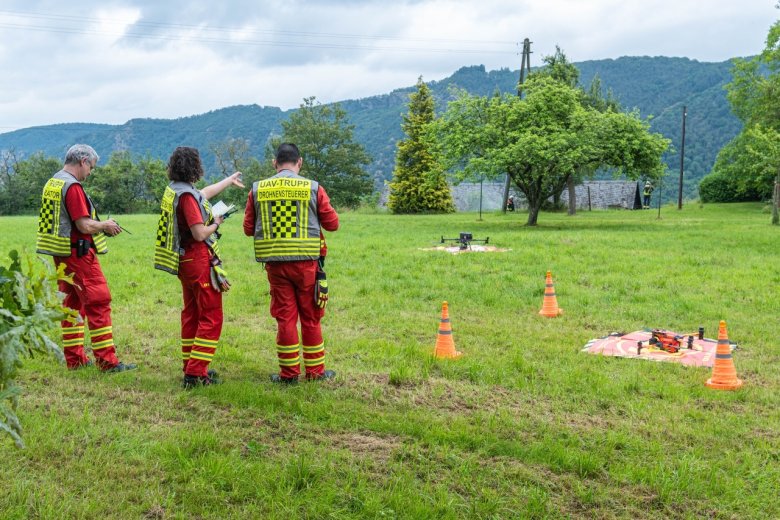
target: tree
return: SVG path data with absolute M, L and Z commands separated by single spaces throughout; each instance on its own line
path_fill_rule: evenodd
M 552 55 L 543 57 L 544 66 L 533 75 L 548 77 L 575 89 L 579 84 L 579 69 L 572 63 L 571 63 L 558 45 L 556 45 L 556 52 Z
M 211 143 L 209 149 L 214 154 L 216 162 L 222 176 L 226 177 L 237 171 L 241 171 L 243 175 L 243 181 L 246 186 L 250 186 L 262 178 L 264 173 L 268 176 L 272 175 L 268 165 L 261 165 L 257 158 L 250 156 L 250 142 L 243 138 L 229 138 L 223 141 Z M 246 203 L 246 193 L 239 190 L 228 190 L 222 193 L 224 202 L 228 204 L 232 203 L 239 207 Z
M 9 435 L 20 449 L 24 447 L 21 424 L 15 412 L 21 390 L 15 383 L 17 372 L 25 358 L 38 354 L 53 356 L 61 362 L 65 359 L 60 349 L 47 335 L 48 330 L 63 319 L 77 317 L 77 312 L 63 307 L 60 294 L 57 290 L 57 279 L 70 280 L 64 275 L 65 263 L 61 264 L 57 273 L 52 272 L 48 263 L 42 265 L 38 259 L 28 258 L 26 264 L 15 250 L 8 253 L 12 263 L 8 267 L 0 266 L 0 431 Z
M 780 167 L 780 134 L 776 130 L 759 125 L 755 125 L 746 129 L 725 146 L 719 153 L 711 174 L 702 180 L 698 189 L 702 202 L 729 202 L 759 200 L 766 200 L 772 197 L 773 185 Z
M 579 70 L 574 64 L 570 62 L 559 46 L 556 45 L 556 52 L 551 56 L 543 56 L 544 66 L 534 74 L 538 76 L 548 77 L 563 84 L 579 90 L 583 105 L 600 112 L 614 111 L 616 112 L 621 110 L 620 106 L 610 89 L 604 96 L 600 78 L 596 73 L 591 82 L 590 86 L 587 91 L 579 85 Z M 568 215 L 576 215 L 576 204 L 575 185 L 581 183 L 584 177 L 593 177 L 597 169 L 592 165 L 588 167 L 584 166 L 579 168 L 568 176 L 565 183 L 561 185 L 561 192 L 553 193 L 553 205 L 557 207 L 563 190 L 567 188 L 569 197 L 568 208 Z
M 270 145 L 274 149 L 282 142 L 291 142 L 297 145 L 303 157 L 302 174 L 322 184 L 326 189 L 334 205 L 338 207 L 357 207 L 362 197 L 371 193 L 373 184 L 368 174 L 363 168 L 372 162 L 362 145 L 354 141 L 353 134 L 354 126 L 348 123 L 346 111 L 338 104 L 322 105 L 313 97 L 305 98 L 299 109 L 291 114 L 290 118 L 282 123 L 282 136 L 272 139 Z
M 152 158 L 147 156 L 139 160 L 137 164 L 140 188 L 141 195 L 146 203 L 143 210 L 155 213 L 159 210 L 160 205 L 165 188 L 169 182 L 167 175 L 167 165 L 161 160 Z
M 434 118 L 434 101 L 429 88 L 420 77 L 417 83 L 417 90 L 409 96 L 408 114 L 403 117 L 402 128 L 407 138 L 397 142 L 396 165 L 390 187 L 388 207 L 393 213 L 412 213 L 429 212 L 444 213 L 455 212 L 451 193 L 437 149 L 435 140 L 430 131 Z
M 780 166 L 777 155 L 780 133 L 780 20 L 774 23 L 768 33 L 765 48 L 761 54 L 749 60 L 737 59 L 734 64 L 732 82 L 727 85 L 728 97 L 733 112 L 744 124 L 741 133 L 721 150 L 711 173 L 701 182 L 700 191 L 703 200 L 717 193 L 720 198 L 737 200 L 753 191 L 760 196 L 771 192 L 773 200 L 772 224 L 780 224 L 779 208 L 780 204 Z
M 209 149 L 214 154 L 217 165 L 223 176 L 228 176 L 237 171 L 241 171 L 244 165 L 248 162 L 249 156 L 250 145 L 249 141 L 243 138 L 228 138 L 223 141 L 210 144 Z
M 9 214 L 34 213 L 39 209 L 41 193 L 44 185 L 53 174 L 60 169 L 62 165 L 59 160 L 45 157 L 41 152 L 35 153 L 27 159 L 20 160 L 14 150 L 3 152 L 0 156 L 0 214 Z
M 449 166 L 462 165 L 461 178 L 477 178 L 483 174 L 492 179 L 508 171 L 512 181 L 525 196 L 529 205 L 528 225 L 536 225 L 541 204 L 556 193 L 560 193 L 570 175 L 582 168 L 610 168 L 616 176 L 623 173 L 635 179 L 644 174 L 659 175 L 663 170 L 661 155 L 670 143 L 658 134 L 651 134 L 646 123 L 635 113 L 599 112 L 583 105 L 581 93 L 576 89 L 545 76 L 531 77 L 524 87 L 527 97 L 508 96 L 484 98 L 463 94 L 450 103 L 438 126 L 438 132 Z
M 168 181 L 166 165 L 160 159 L 145 158 L 135 162 L 129 151 L 119 151 L 111 154 L 107 164 L 98 167 L 95 172 L 87 181 L 90 187 L 90 194 L 102 217 L 111 213 L 126 214 L 144 212 L 154 212 L 159 210 L 160 198 Z

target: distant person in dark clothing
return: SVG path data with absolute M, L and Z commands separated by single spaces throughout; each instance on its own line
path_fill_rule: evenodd
M 514 212 L 515 210 L 515 205 L 513 196 L 511 196 L 508 198 L 507 207 L 507 211 Z
M 647 180 L 644 186 L 643 195 L 643 209 L 650 209 L 651 194 L 654 189 L 654 187 L 650 180 Z

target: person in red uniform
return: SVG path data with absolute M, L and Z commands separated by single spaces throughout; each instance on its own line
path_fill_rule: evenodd
M 223 216 L 212 216 L 208 199 L 217 195 L 231 185 L 243 188 L 240 171 L 200 190 L 193 186 L 204 174 L 198 150 L 190 147 L 178 147 L 169 159 L 168 168 L 168 178 L 172 181 L 167 191 L 171 190 L 178 238 L 178 276 L 182 285 L 183 299 L 183 309 L 181 313 L 181 342 L 184 376 L 183 386 L 188 389 L 198 385 L 209 385 L 219 383 L 216 371 L 207 369 L 215 353 L 223 324 L 222 291 L 228 289 L 215 286 L 211 274 L 212 266 L 220 261 L 216 241 L 216 234 L 223 220 Z
M 322 231 L 337 231 L 339 224 L 338 216 L 324 188 L 315 181 L 301 177 L 300 172 L 303 161 L 296 145 L 284 142 L 277 150 L 273 163 L 277 174 L 270 178 L 254 183 L 248 197 L 243 226 L 245 235 L 254 237 L 256 260 L 264 263 L 270 287 L 271 300 L 270 313 L 277 321 L 277 355 L 281 372 L 271 376 L 274 382 L 292 384 L 297 382 L 300 374 L 300 350 L 302 346 L 306 380 L 330 379 L 335 376 L 334 370 L 325 370 L 325 350 L 320 323 L 327 299 L 326 287 L 320 263 L 321 256 L 326 250 Z M 301 328 L 300 339 L 298 332 L 298 320 Z M 315 288 L 322 283 L 321 292 Z
M 135 369 L 137 365 L 120 362 L 116 356 L 111 317 L 111 295 L 96 254 L 107 252 L 105 235 L 116 236 L 122 231 L 119 225 L 111 219 L 100 221 L 92 201 L 86 194 L 81 183 L 88 178 L 100 158 L 93 148 L 84 144 L 76 144 L 67 151 L 63 168 L 52 177 L 44 187 L 38 233 L 37 252 L 54 256 L 55 265 L 65 264 L 65 272 L 72 275 L 72 284 L 62 280 L 58 284 L 59 290 L 65 294 L 64 306 L 77 310 L 82 320 L 76 324 L 66 320 L 62 322 L 63 350 L 68 369 L 76 369 L 93 364 L 84 352 L 84 321 L 89 327 L 92 351 L 98 368 L 104 372 L 120 372 Z

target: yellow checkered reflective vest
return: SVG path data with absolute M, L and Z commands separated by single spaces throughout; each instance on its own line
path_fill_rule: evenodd
M 154 260 L 154 268 L 178 275 L 179 257 L 183 252 L 180 247 L 180 239 L 177 213 L 177 209 L 180 198 L 183 194 L 188 193 L 194 196 L 199 205 L 205 226 L 211 225 L 214 220 L 209 201 L 192 184 L 174 180 L 165 190 L 161 203 L 161 212 L 157 230 Z M 204 241 L 215 256 L 220 257 L 216 234 L 213 234 Z
M 53 256 L 66 257 L 71 256 L 71 235 L 73 223 L 67 210 L 65 202 L 67 191 L 75 184 L 81 184 L 76 178 L 64 170 L 60 170 L 44 186 L 38 224 L 36 252 Z M 104 254 L 108 252 L 106 236 L 102 231 L 92 235 L 97 254 Z M 91 199 L 85 193 L 90 217 L 94 220 L 99 220 L 96 209 Z
M 319 186 L 317 182 L 300 176 L 289 170 L 282 170 L 275 176 L 254 183 L 252 189 L 255 213 L 254 240 L 255 258 L 259 262 L 310 260 L 318 260 L 320 253 L 320 226 L 317 209 L 317 194 Z

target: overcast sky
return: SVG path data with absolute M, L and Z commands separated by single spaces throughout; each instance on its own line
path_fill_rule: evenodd
M 316 1 L 274 0 L 134 0 L 70 1 L 4 0 L 0 5 L 0 133 L 23 127 L 69 122 L 122 123 L 135 117 L 175 118 L 239 104 L 255 104 L 285 108 L 297 107 L 304 97 L 315 96 L 322 102 L 365 97 L 412 85 L 421 74 L 426 81 L 445 78 L 462 66 L 483 64 L 490 70 L 502 68 L 519 69 L 521 41 L 527 36 L 532 42 L 531 66 L 536 66 L 559 45 L 573 62 L 640 55 L 687 57 L 701 61 L 723 61 L 733 57 L 758 54 L 763 48 L 769 27 L 780 15 L 775 0 L 331 0 Z

